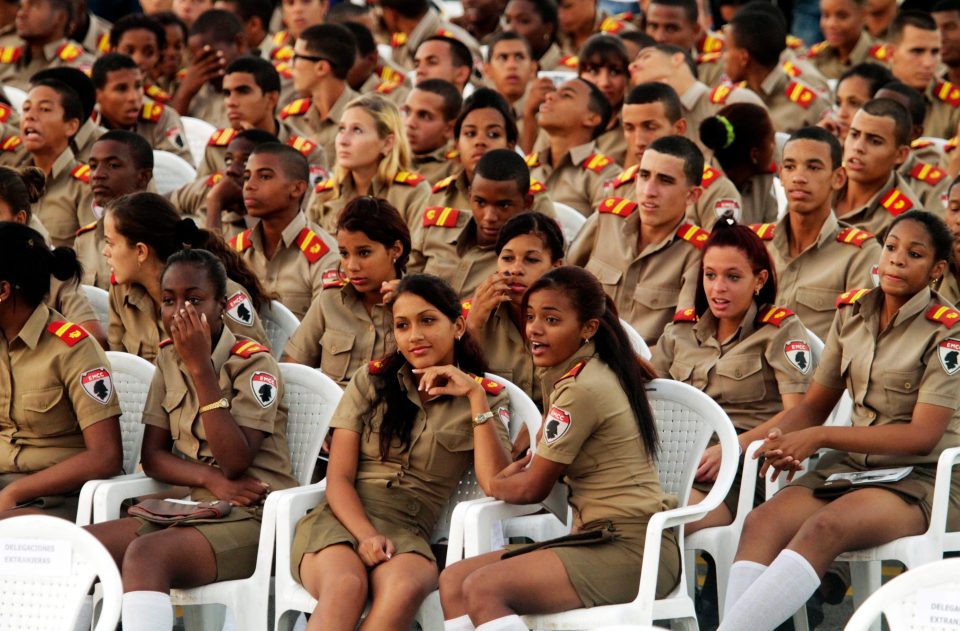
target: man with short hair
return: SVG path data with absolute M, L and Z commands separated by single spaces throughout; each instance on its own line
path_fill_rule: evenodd
M 136 62 L 141 71 L 144 81 L 144 94 L 154 100 L 165 104 L 170 101 L 171 95 L 154 83 L 153 75 L 159 64 L 166 46 L 166 32 L 163 26 L 154 18 L 140 14 L 129 14 L 118 20 L 110 32 L 110 50 L 130 56 Z
M 460 93 L 457 88 L 448 82 L 437 79 L 429 79 L 420 83 L 412 90 L 401 108 L 405 129 L 412 153 L 413 170 L 427 178 L 431 184 L 435 184 L 449 176 L 459 167 L 458 152 L 451 147 L 454 125 L 462 104 Z
M 414 67 L 416 79 L 416 83 L 429 79 L 442 79 L 455 85 L 462 93 L 471 77 L 473 66 L 473 57 L 466 45 L 450 37 L 437 35 L 429 37 L 423 40 L 414 52 Z
M 84 162 L 88 161 L 93 143 L 107 130 L 95 122 L 92 117 L 96 104 L 96 94 L 94 85 L 86 73 L 76 68 L 62 66 L 41 70 L 31 77 L 31 85 L 49 79 L 61 82 L 70 87 L 79 98 L 82 109 L 83 118 L 79 129 L 73 137 L 74 154 L 77 160 Z
M 378 4 L 382 21 L 390 36 L 390 44 L 393 49 L 392 59 L 408 70 L 415 70 L 415 52 L 426 39 L 439 34 L 460 41 L 468 48 L 473 58 L 480 59 L 479 44 L 466 30 L 442 19 L 439 13 L 431 7 L 428 0 L 380 0 Z
M 353 90 L 361 94 L 375 92 L 399 105 L 403 103 L 410 91 L 411 83 L 403 72 L 393 70 L 392 66 L 385 65 L 379 54 L 373 35 L 364 25 L 353 22 L 345 22 L 341 25 L 352 33 L 357 45 L 357 57 L 347 77 L 347 82 Z
M 704 29 L 699 20 L 699 6 L 696 0 L 651 0 L 645 16 L 645 32 L 659 44 L 668 44 L 676 46 L 689 53 L 697 65 L 696 75 L 704 84 L 713 86 L 720 81 L 723 69 L 722 64 L 717 63 L 726 43 L 722 36 Z
M 941 60 L 946 69 L 941 78 L 955 85 L 960 85 L 960 0 L 939 0 L 932 9 L 931 14 L 935 21 L 941 36 Z
M 889 40 L 889 29 L 892 22 L 897 14 L 899 3 L 897 0 L 865 0 L 865 27 L 868 33 L 878 40 Z
M 519 133 L 523 137 L 524 114 L 528 88 L 537 78 L 538 66 L 529 43 L 524 37 L 515 32 L 500 32 L 492 38 L 488 46 L 487 60 L 484 66 L 484 73 L 493 88 L 505 97 L 514 113 Z
M 289 57 L 285 59 L 278 58 L 283 56 L 282 47 L 273 44 L 269 31 L 270 23 L 273 13 L 273 3 L 269 0 L 215 0 L 212 8 L 226 10 L 235 15 L 242 24 L 245 41 L 250 54 L 257 56 L 269 61 L 278 62 L 289 61 Z

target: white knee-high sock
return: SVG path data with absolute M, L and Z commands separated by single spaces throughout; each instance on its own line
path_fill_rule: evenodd
M 820 579 L 815 570 L 803 556 L 792 550 L 783 550 L 760 577 L 756 579 L 735 604 L 726 614 L 717 631 L 755 631 L 772 630 L 789 618 L 807 601 L 820 584 Z
M 737 561 L 731 567 L 728 579 L 728 583 L 724 603 L 724 609 L 722 613 L 724 618 L 734 605 L 755 580 L 760 577 L 767 567 L 759 563 L 748 561 Z
M 171 598 L 168 593 L 148 591 L 136 591 L 123 594 L 122 605 L 122 624 L 124 631 L 170 631 L 173 627 L 173 614 Z
M 444 620 L 444 631 L 475 631 L 475 627 L 467 614 L 462 616 L 448 620 Z
M 529 631 L 528 627 L 524 624 L 518 615 L 511 615 L 496 619 L 480 625 L 476 627 L 476 631 Z
M 88 595 L 82 600 L 74 626 L 74 631 L 88 631 L 91 629 L 92 615 L 93 599 L 91 595 Z

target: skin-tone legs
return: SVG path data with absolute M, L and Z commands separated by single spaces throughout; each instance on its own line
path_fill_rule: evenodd
M 707 528 L 728 525 L 733 522 L 733 516 L 725 504 L 721 505 L 709 513 L 699 521 L 685 525 L 685 533 L 689 535 L 702 529 Z M 691 489 L 688 505 L 693 505 L 703 500 L 707 494 L 696 489 Z M 757 482 L 762 484 L 762 479 Z

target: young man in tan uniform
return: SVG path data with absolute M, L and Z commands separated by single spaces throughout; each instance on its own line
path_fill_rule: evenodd
M 835 38 L 845 38 L 849 35 L 848 43 L 856 34 L 860 34 L 850 50 L 842 50 L 825 40 L 811 46 L 805 55 L 806 60 L 828 79 L 837 79 L 850 68 L 862 62 L 870 62 L 882 65 L 886 64 L 889 52 L 883 42 L 879 41 L 863 28 L 865 13 L 863 3 L 855 1 L 838 6 L 821 3 L 821 22 L 836 34 Z
M 404 102 L 413 85 L 403 68 L 380 57 L 373 35 L 367 27 L 358 23 L 348 21 L 341 24 L 354 36 L 358 54 L 346 80 L 351 88 L 359 94 L 378 93 L 399 106 Z
M 623 198 L 608 198 L 598 207 L 596 218 L 588 222 L 569 249 L 566 263 L 583 266 L 597 277 L 617 304 L 620 315 L 640 333 L 649 346 L 653 346 L 679 306 L 693 303 L 700 263 L 700 249 L 708 237 L 707 231 L 684 221 L 686 207 L 695 203 L 702 190 L 700 186 L 703 169 L 703 155 L 692 142 L 681 136 L 668 136 L 654 141 L 643 154 L 637 181 L 637 203 Z
M 384 0 L 379 3 L 380 13 L 385 27 L 391 35 L 390 44 L 393 49 L 392 60 L 408 70 L 415 69 L 414 54 L 424 40 L 438 34 L 454 38 L 465 44 L 476 60 L 481 59 L 479 44 L 467 31 L 441 18 L 438 12 L 432 8 L 427 0 Z
M 433 185 L 438 183 L 448 177 L 460 167 L 459 154 L 452 146 L 452 138 L 454 125 L 462 104 L 462 99 L 458 90 L 449 82 L 437 79 L 430 79 L 420 83 L 411 91 L 401 109 L 408 141 L 411 146 L 413 170 L 422 175 Z

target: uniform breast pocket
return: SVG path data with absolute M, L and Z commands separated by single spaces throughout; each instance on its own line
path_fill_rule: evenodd
M 679 289 L 670 287 L 660 287 L 638 286 L 634 289 L 633 301 L 648 311 L 656 311 L 665 309 L 669 309 L 675 312 L 679 299 Z
M 723 399 L 731 403 L 738 403 L 761 400 L 766 396 L 763 369 L 763 363 L 761 357 L 757 356 L 745 356 L 724 358 L 717 366 L 716 372 L 720 381 Z
M 831 288 L 804 287 L 798 288 L 796 296 L 797 303 L 811 310 L 820 312 L 825 311 L 834 311 L 836 298 L 841 292 Z
M 889 414 L 894 417 L 905 418 L 910 418 L 916 402 L 916 398 L 923 372 L 922 370 L 909 370 L 905 371 L 885 371 L 883 377 L 883 384 Z
M 192 424 L 193 419 L 182 420 L 184 412 L 184 401 L 186 397 L 187 391 L 178 389 L 167 391 L 161 405 L 164 411 L 167 413 L 172 437 L 175 441 L 181 437 L 181 424 L 185 421 L 188 425 L 187 432 Z
M 75 414 L 65 406 L 59 405 L 64 399 L 64 390 L 60 384 L 39 389 L 22 392 L 19 396 L 22 412 L 21 416 L 25 430 L 34 436 L 41 437 L 52 437 L 71 433 L 79 430 Z
M 600 282 L 604 287 L 605 290 L 612 298 L 616 291 L 615 287 L 619 284 L 622 277 L 622 271 L 609 264 L 595 258 L 591 258 L 586 265 L 586 270 L 592 273 Z
M 346 378 L 355 342 L 355 335 L 340 331 L 326 330 L 319 341 L 322 349 L 321 363 L 320 367 L 322 372 L 336 381 L 341 381 Z
M 458 471 L 464 458 L 464 453 L 473 450 L 473 437 L 472 428 L 467 427 L 462 429 L 443 428 L 437 431 L 434 435 L 428 471 L 437 476 L 444 477 Z
M 691 380 L 694 367 L 695 365 L 676 361 L 670 366 L 669 373 L 674 380 L 692 385 Z
M 126 353 L 142 356 L 143 338 L 133 330 L 129 329 L 126 329 L 123 334 L 121 342 Z

